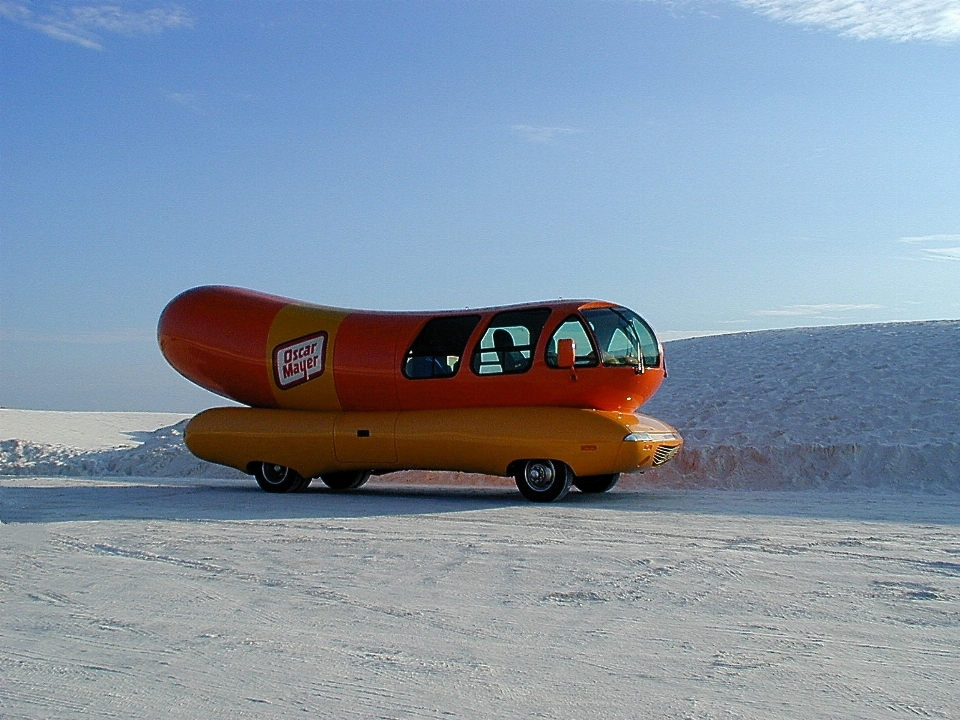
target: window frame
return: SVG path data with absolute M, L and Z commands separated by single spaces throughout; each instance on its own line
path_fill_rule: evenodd
M 656 351 L 656 361 L 652 363 L 647 363 L 644 354 L 643 340 L 634 328 L 633 332 L 636 333 L 638 357 L 638 365 L 624 363 L 615 363 L 602 359 L 605 353 L 609 354 L 609 351 L 600 351 L 599 356 L 604 367 L 622 367 L 641 368 L 641 372 L 647 369 L 658 369 L 662 367 L 663 361 L 660 342 L 649 323 L 636 312 L 624 306 L 616 305 L 601 307 L 589 308 L 589 311 L 611 311 L 624 322 L 631 326 L 635 320 L 643 328 L 651 341 Z M 591 325 L 590 320 L 584 317 L 587 325 L 592 334 L 598 348 L 599 346 L 595 330 Z
M 601 365 L 598 344 L 589 325 L 579 312 L 575 312 L 568 315 L 559 322 L 550 334 L 545 344 L 543 355 L 544 363 L 547 367 L 553 370 L 561 370 L 570 368 L 562 368 L 557 365 L 555 355 L 552 363 L 549 356 L 551 344 L 560 328 L 572 320 L 577 321 L 581 326 L 590 345 L 593 360 L 588 363 L 574 363 L 574 369 L 598 367 Z
M 545 329 L 554 311 L 550 306 L 536 306 L 527 308 L 518 308 L 502 310 L 492 316 L 489 322 L 485 325 L 470 354 L 470 369 L 474 376 L 483 378 L 490 377 L 517 376 L 528 372 L 535 366 L 538 348 Z M 525 358 L 527 366 L 517 371 L 504 372 L 502 362 L 495 363 L 501 366 L 501 372 L 485 373 L 478 372 L 483 365 L 482 361 L 478 362 L 477 358 L 486 353 L 499 353 L 497 347 L 485 348 L 481 347 L 484 340 L 491 329 L 504 329 L 518 326 L 526 328 L 530 334 L 530 342 L 526 345 L 514 345 L 509 351 L 514 352 L 529 352 L 529 358 Z M 497 324 L 497 320 L 506 315 L 519 315 L 525 313 L 543 313 L 543 319 L 536 329 L 536 333 L 532 332 L 532 327 L 522 323 L 508 324 Z
M 414 381 L 423 380 L 449 379 L 457 376 L 467 354 L 467 348 L 483 317 L 480 313 L 467 313 L 451 315 L 440 315 L 429 318 L 423 325 L 404 354 L 401 363 L 401 374 L 405 379 Z M 408 363 L 415 358 L 431 358 L 436 363 L 441 356 L 434 353 L 413 355 L 414 349 L 432 323 L 437 323 L 445 321 L 471 319 L 476 318 L 468 333 L 464 336 L 462 346 L 459 353 L 459 359 L 451 373 L 424 375 L 410 375 L 407 371 Z M 447 353 L 446 358 L 451 356 L 455 353 Z

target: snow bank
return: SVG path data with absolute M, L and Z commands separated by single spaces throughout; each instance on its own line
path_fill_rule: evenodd
M 19 438 L 36 444 L 61 445 L 92 451 L 137 446 L 144 442 L 152 432 L 189 418 L 188 414 L 176 413 L 43 411 L 0 408 L 0 440 Z
M 682 340 L 666 344 L 669 380 L 642 410 L 676 425 L 686 439 L 685 449 L 675 461 L 636 482 L 666 486 L 760 489 L 844 489 L 873 488 L 960 492 L 960 320 L 778 330 Z
M 91 449 L 62 444 L 42 443 L 19 439 L 0 440 L 0 474 L 11 475 L 90 477 L 124 476 L 155 477 L 247 477 L 237 471 L 200 460 L 192 455 L 183 443 L 182 436 L 187 418 L 173 425 L 150 432 L 139 431 L 143 441 L 133 448 L 122 446 L 106 449 Z M 97 417 L 113 413 L 71 413 L 78 416 L 89 415 L 92 422 L 96 422 Z
M 624 486 L 704 487 L 750 489 L 880 489 L 960 492 L 960 320 L 764 331 L 667 342 L 668 381 L 642 411 L 677 426 L 687 443 L 677 459 L 660 469 L 624 479 Z M 49 423 L 41 415 L 18 416 L 32 411 L 2 410 L 0 424 L 0 444 L 0 474 L 19 475 L 189 477 L 242 477 L 241 473 L 197 460 L 182 444 L 183 421 L 159 429 L 161 414 L 99 413 L 48 413 Z M 425 475 L 404 472 L 390 481 L 415 482 Z M 112 447 L 93 445 L 93 437 L 115 441 Z

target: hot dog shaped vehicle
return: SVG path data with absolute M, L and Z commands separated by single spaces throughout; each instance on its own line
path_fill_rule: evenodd
M 635 412 L 657 390 L 665 375 L 662 347 L 646 322 L 630 309 L 601 301 L 559 301 L 439 313 L 398 313 L 355 311 L 307 304 L 239 288 L 211 286 L 188 290 L 170 302 L 159 319 L 158 338 L 163 355 L 178 372 L 202 387 L 250 407 L 211 408 L 192 418 L 185 431 L 185 443 L 196 456 L 252 474 L 268 493 L 303 490 L 316 476 L 333 489 L 357 489 L 371 476 L 407 469 L 446 470 L 514 476 L 520 492 L 531 501 L 557 501 L 573 486 L 587 493 L 605 492 L 615 486 L 620 474 L 661 465 L 677 454 L 683 440 L 671 426 Z

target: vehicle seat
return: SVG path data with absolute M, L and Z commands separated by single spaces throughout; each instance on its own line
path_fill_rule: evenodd
M 506 374 L 522 372 L 528 368 L 529 362 L 520 351 L 515 350 L 515 344 L 512 336 L 506 329 L 496 329 L 493 334 L 493 338 L 494 344 L 502 370 Z

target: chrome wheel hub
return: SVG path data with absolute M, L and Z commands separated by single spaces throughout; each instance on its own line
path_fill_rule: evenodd
M 289 470 L 284 466 L 275 464 L 265 463 L 263 467 L 263 475 L 265 480 L 271 484 L 281 484 L 286 478 Z
M 529 485 L 535 490 L 542 491 L 550 488 L 554 481 L 555 473 L 552 463 L 536 462 L 531 462 L 527 464 L 526 473 L 526 478 Z

